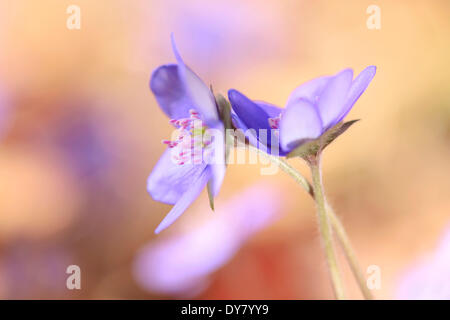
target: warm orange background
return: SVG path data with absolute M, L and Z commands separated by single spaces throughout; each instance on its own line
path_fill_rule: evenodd
M 375 293 L 378 298 L 394 298 L 398 278 L 406 268 L 424 253 L 432 249 L 450 219 L 450 61 L 448 1 L 336 1 L 232 1 L 20 0 L 0 2 L 0 88 L 7 95 L 10 108 L 0 147 L 0 298 L 140 298 L 162 298 L 158 294 L 142 290 L 132 276 L 131 267 L 137 250 L 150 241 L 160 241 L 165 235 L 155 236 L 153 231 L 170 207 L 153 201 L 146 193 L 146 178 L 164 149 L 160 141 L 169 136 L 171 129 L 148 88 L 150 73 L 158 65 L 174 61 L 168 36 L 174 32 L 185 60 L 215 91 L 224 93 L 233 87 L 256 99 L 264 100 L 283 106 L 291 90 L 306 80 L 351 66 L 357 72 L 372 64 L 378 67 L 377 75 L 347 119 L 363 119 L 325 151 L 324 181 L 329 199 L 344 222 L 364 267 L 374 264 L 381 267 L 383 288 Z M 215 273 L 211 285 L 196 298 L 228 298 L 311 299 L 332 297 L 316 225 L 314 203 L 287 175 L 261 176 L 258 165 L 234 165 L 229 167 L 216 207 L 255 182 L 268 184 L 282 191 L 283 218 L 247 242 L 230 262 Z M 206 193 L 200 198 L 166 234 L 174 234 L 209 216 Z M 83 277 L 81 291 L 68 291 L 65 287 L 65 267 L 70 264 L 80 265 Z M 81 30 L 68 30 L 66 9 L 71 3 L 81 6 Z M 381 30 L 368 30 L 366 9 L 371 3 L 381 7 Z M 346 266 L 345 278 L 350 298 L 361 298 Z M 306 174 L 308 169 L 299 162 L 298 167 Z

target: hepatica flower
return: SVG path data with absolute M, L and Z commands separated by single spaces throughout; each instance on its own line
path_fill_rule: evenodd
M 293 91 L 289 98 L 285 110 L 264 102 L 251 100 L 237 90 L 229 90 L 228 95 L 233 111 L 233 119 L 235 126 L 245 132 L 249 142 L 272 154 L 287 155 L 307 142 L 317 139 L 341 122 L 370 83 L 376 72 L 376 66 L 370 66 L 365 69 L 353 80 L 353 70 L 346 69 L 333 76 L 323 76 L 310 81 L 300 86 Z
M 228 262 L 249 238 L 278 219 L 282 204 L 280 191 L 273 187 L 259 183 L 240 192 L 218 210 L 214 216 L 186 231 L 160 238 L 144 247 L 136 258 L 134 266 L 134 275 L 139 284 L 144 288 L 150 291 L 178 297 L 189 297 L 205 288 L 209 282 L 211 274 Z
M 422 257 L 401 274 L 396 292 L 396 299 L 407 299 L 414 300 L 425 299 L 450 300 L 450 226 L 447 226 L 445 231 L 436 249 L 428 253 Z
M 172 209 L 160 224 L 155 231 L 157 233 L 166 228 L 176 220 L 198 196 L 207 184 L 211 200 L 218 193 L 225 173 L 224 128 L 219 116 L 214 97 L 211 91 L 204 83 L 183 61 L 176 47 L 173 36 L 172 37 L 172 45 L 177 63 L 159 66 L 151 75 L 150 88 L 163 112 L 170 118 L 170 122 L 176 129 L 171 140 L 162 141 L 168 147 L 154 168 L 147 181 L 147 189 L 154 200 L 174 205 Z

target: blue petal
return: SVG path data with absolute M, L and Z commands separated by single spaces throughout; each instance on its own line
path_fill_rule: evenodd
M 273 134 L 273 130 L 270 127 L 268 119 L 276 117 L 280 115 L 282 109 L 265 102 L 253 101 L 248 98 L 237 90 L 232 89 L 228 91 L 228 95 L 234 114 L 232 117 L 237 128 L 243 130 L 250 142 L 251 143 L 261 149 L 269 153 L 275 151 L 280 154 L 284 154 L 283 150 L 278 150 L 278 137 Z M 262 136 L 260 130 L 266 130 L 269 134 Z M 277 150 L 271 150 L 272 144 Z
M 282 109 L 274 106 L 270 104 L 263 102 L 256 102 L 251 100 L 237 90 L 232 89 L 228 91 L 228 96 L 233 110 L 245 126 L 246 128 L 258 130 L 259 129 L 270 129 L 268 119 L 277 116 L 281 113 Z
M 328 82 L 332 77 L 328 76 L 324 76 L 311 80 L 301 85 L 295 89 L 291 94 L 288 100 L 287 105 L 300 99 L 303 99 L 315 104 L 322 93 Z
M 185 118 L 190 116 L 189 111 L 192 107 L 188 98 L 186 95 L 185 89 L 183 83 L 180 79 L 177 65 L 173 64 L 159 66 L 152 74 L 150 82 L 150 88 L 161 108 L 168 117 L 172 119 L 178 119 Z
M 207 125 L 209 125 L 219 119 L 218 113 L 214 97 L 210 89 L 205 84 L 191 69 L 186 66 L 179 53 L 176 46 L 173 34 L 172 33 L 171 38 L 173 51 L 177 61 L 179 77 L 184 86 L 186 94 L 189 99 L 192 108 L 198 111 Z
M 234 111 L 231 114 L 232 121 L 237 130 L 241 130 L 245 135 L 248 139 L 250 144 L 254 146 L 258 146 L 258 140 L 257 131 L 254 129 L 250 130 L 244 123 L 237 115 Z
M 281 147 L 285 150 L 293 151 L 292 150 L 308 140 L 318 138 L 323 133 L 322 128 L 323 128 L 321 119 L 317 109 L 313 104 L 306 100 L 301 99 L 296 101 L 295 101 L 288 105 L 282 115 L 280 123 L 280 133 Z
M 355 103 L 366 89 L 372 80 L 376 73 L 376 66 L 369 66 L 362 71 L 353 81 L 346 100 L 345 107 L 343 112 L 339 118 L 338 122 L 342 120 L 349 112 L 352 108 Z
M 158 226 L 155 231 L 155 233 L 158 233 L 170 226 L 173 222 L 181 216 L 181 215 L 191 204 L 200 194 L 203 189 L 206 185 L 211 176 L 211 172 L 209 167 L 205 168 L 199 176 L 194 179 L 189 179 L 189 187 L 182 195 L 163 220 Z
M 352 83 L 353 75 L 353 71 L 350 69 L 345 69 L 329 80 L 327 84 L 319 98 L 317 105 L 318 110 L 322 119 L 324 128 L 326 130 L 338 123 L 340 115 L 343 113 L 349 90 Z
M 149 176 L 147 182 L 147 190 L 154 200 L 170 204 L 175 204 L 186 191 L 191 187 L 192 179 L 197 178 L 204 170 L 207 164 L 190 164 L 188 163 L 181 165 L 174 163 L 170 156 L 173 149 L 167 149 L 163 154 Z

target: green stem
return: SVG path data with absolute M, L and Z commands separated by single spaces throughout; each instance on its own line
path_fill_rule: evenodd
M 374 298 L 367 286 L 365 278 L 363 274 L 348 236 L 339 218 L 329 204 L 326 202 L 326 210 L 332 226 L 335 231 L 340 244 L 344 252 L 353 274 L 365 299 L 374 299 Z M 276 156 L 270 155 L 262 151 L 255 147 L 248 145 L 249 149 L 268 159 L 279 167 L 283 171 L 293 178 L 300 186 L 304 188 L 306 192 L 315 198 L 314 192 L 313 188 L 306 178 L 287 162 L 281 158 Z
M 315 157 L 311 157 L 308 162 L 310 166 L 312 177 L 313 185 L 317 206 L 319 226 L 320 231 L 325 251 L 326 258 L 332 282 L 335 295 L 337 299 L 344 299 L 344 289 L 333 244 L 332 233 L 326 208 L 326 202 L 322 184 L 321 170 L 320 165 L 320 156 Z
M 266 153 L 251 145 L 248 145 L 249 150 L 251 150 L 255 152 L 269 160 L 276 165 L 282 170 L 292 177 L 295 181 L 303 187 L 309 194 L 313 196 L 314 192 L 312 187 L 306 178 L 301 175 L 298 171 L 280 157 L 271 155 Z
M 353 274 L 365 299 L 371 300 L 375 298 L 367 287 L 365 278 L 362 272 L 355 253 L 348 236 L 342 223 L 330 205 L 326 202 L 326 210 L 332 226 L 335 231 L 340 244 L 344 252 Z M 275 164 L 281 163 L 279 167 L 296 181 L 314 198 L 313 188 L 309 183 L 306 178 L 302 176 L 299 172 L 283 159 L 265 154 Z
M 331 223 L 335 231 L 348 261 L 351 269 L 354 276 L 365 299 L 370 300 L 374 299 L 373 295 L 367 287 L 365 278 L 362 272 L 354 251 L 348 236 L 341 222 L 337 216 L 332 208 L 326 202 L 326 209 Z

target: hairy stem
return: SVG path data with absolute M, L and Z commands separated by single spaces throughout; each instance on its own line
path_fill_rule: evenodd
M 351 244 L 348 236 L 339 218 L 335 213 L 331 206 L 326 202 L 326 209 L 331 225 L 335 231 L 340 244 L 344 252 L 353 274 L 365 299 L 375 299 L 367 286 L 365 278 L 362 272 L 355 253 Z M 293 178 L 303 189 L 315 199 L 314 189 L 306 178 L 286 161 L 279 157 L 268 154 L 248 144 L 249 149 L 268 159 L 279 167 L 283 171 Z
M 365 278 L 362 272 L 354 251 L 348 236 L 341 222 L 330 205 L 326 202 L 326 209 L 331 223 L 336 233 L 343 250 L 348 261 L 353 274 L 363 295 L 365 299 L 372 300 L 374 298 L 367 286 Z
M 340 244 L 344 252 L 353 274 L 365 299 L 371 300 L 375 298 L 367 287 L 365 278 L 362 272 L 355 253 L 348 236 L 342 223 L 330 205 L 326 202 L 326 210 L 332 226 L 335 231 Z M 296 181 L 314 198 L 314 193 L 313 188 L 304 176 L 299 173 L 299 172 L 283 159 L 277 157 L 269 156 L 271 161 L 276 164 L 281 163 L 279 167 Z M 275 158 L 277 162 L 273 161 Z
M 278 156 L 274 156 L 266 153 L 251 145 L 248 145 L 249 150 L 251 150 L 255 152 L 269 160 L 276 165 L 283 171 L 289 175 L 299 184 L 311 195 L 314 197 L 314 193 L 313 189 L 311 185 L 306 178 L 301 175 L 297 170 L 288 163 Z
M 320 232 L 325 250 L 325 254 L 331 278 L 335 295 L 337 299 L 344 299 L 344 290 L 342 281 L 337 261 L 335 250 L 333 245 L 332 230 L 329 222 L 329 218 L 326 209 L 326 202 L 322 184 L 321 170 L 320 165 L 320 156 L 312 157 L 308 162 L 310 166 L 317 209 Z

